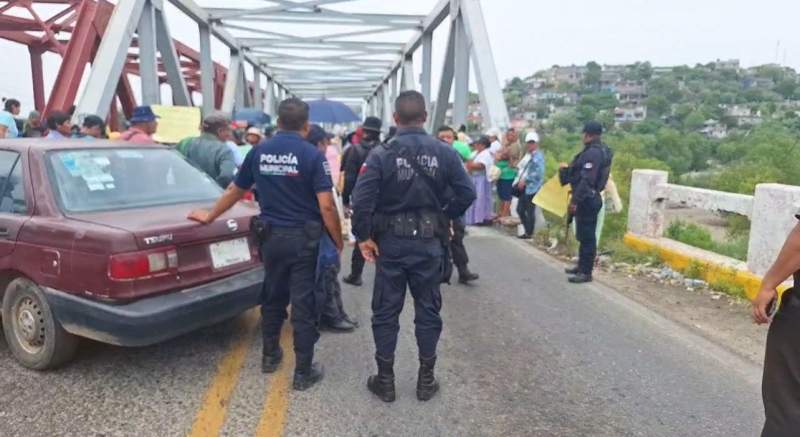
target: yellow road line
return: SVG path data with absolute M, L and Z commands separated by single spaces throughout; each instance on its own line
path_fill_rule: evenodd
M 223 358 L 218 365 L 216 373 L 207 391 L 201 408 L 196 415 L 189 437 L 203 437 L 218 436 L 225 422 L 225 418 L 232 394 L 236 385 L 255 331 L 256 326 L 259 319 L 256 310 L 251 310 L 242 317 L 242 335 L 234 344 L 231 349 Z
M 282 436 L 284 431 L 289 403 L 290 386 L 292 381 L 295 357 L 293 351 L 293 337 L 288 322 L 283 328 L 281 339 L 281 345 L 284 351 L 284 360 L 277 371 L 272 375 L 264 404 L 262 415 L 255 433 L 255 437 L 273 437 Z

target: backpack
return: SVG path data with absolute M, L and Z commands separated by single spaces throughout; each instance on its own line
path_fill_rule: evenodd
M 612 149 L 608 146 L 604 144 L 601 144 L 600 149 L 603 154 L 604 161 L 602 166 L 599 172 L 598 181 L 596 188 L 598 192 L 604 191 L 610 177 L 611 169 L 613 161 L 614 153 Z

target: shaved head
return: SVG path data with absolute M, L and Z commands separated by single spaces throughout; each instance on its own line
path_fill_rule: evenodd
M 398 97 L 395 102 L 395 121 L 400 126 L 421 126 L 426 122 L 427 118 L 426 104 L 424 96 L 420 93 L 416 91 L 404 91 Z

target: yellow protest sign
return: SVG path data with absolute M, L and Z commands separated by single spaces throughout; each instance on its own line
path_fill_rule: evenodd
M 158 121 L 158 129 L 154 137 L 157 142 L 167 144 L 175 144 L 188 137 L 198 136 L 201 119 L 201 113 L 200 108 L 196 107 L 166 106 L 158 105 L 152 105 L 153 112 L 161 118 Z
M 560 217 L 566 217 L 568 209 L 570 190 L 570 185 L 562 186 L 557 175 L 546 182 L 543 186 L 533 200 L 533 203 L 543 209 Z

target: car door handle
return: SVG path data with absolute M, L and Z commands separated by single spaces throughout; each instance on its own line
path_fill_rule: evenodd
M 0 228 L 0 238 L 8 238 L 10 235 L 9 230 L 6 228 Z

